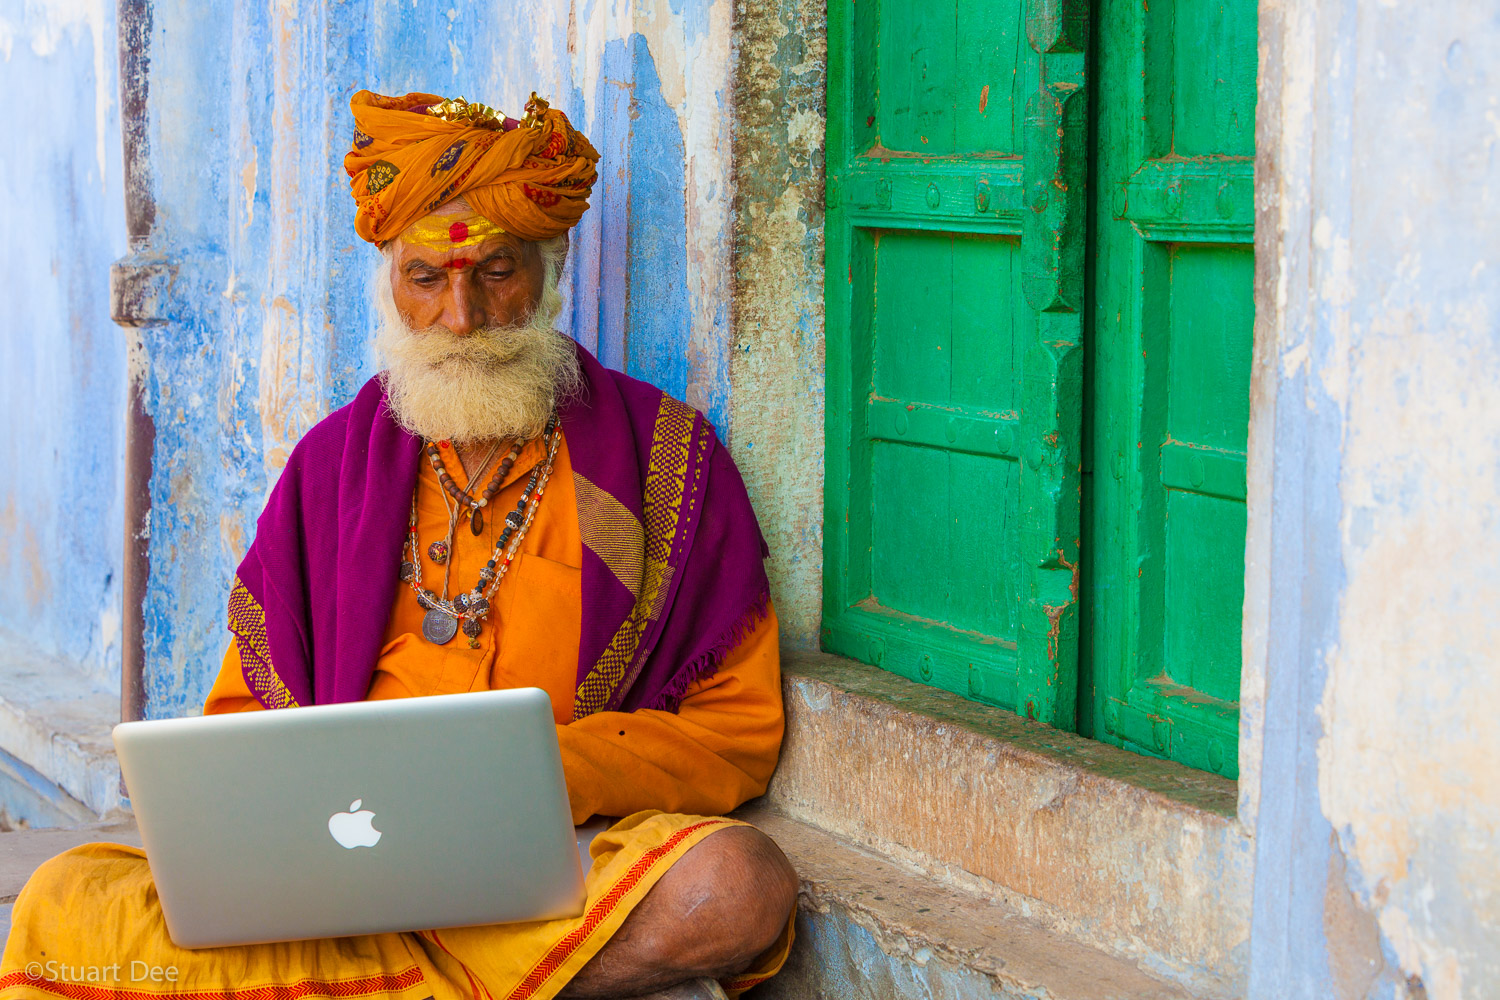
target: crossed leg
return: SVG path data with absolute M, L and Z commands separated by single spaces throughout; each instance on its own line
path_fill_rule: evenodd
M 686 853 L 649 892 L 607 944 L 580 971 L 558 996 L 572 1000 L 615 1000 L 627 997 L 651 997 L 696 978 L 722 978 L 742 972 L 778 940 L 796 902 L 798 879 L 786 857 L 768 836 L 750 827 L 730 827 L 710 834 Z

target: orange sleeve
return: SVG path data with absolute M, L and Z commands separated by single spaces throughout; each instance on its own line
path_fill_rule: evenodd
M 220 671 L 206 699 L 203 709 L 203 715 L 223 714 L 264 709 L 262 704 L 250 691 L 244 678 L 238 643 L 232 638 L 225 653 Z
M 597 713 L 557 729 L 575 825 L 593 815 L 624 816 L 645 809 L 713 815 L 726 813 L 764 792 L 778 759 L 784 723 L 779 670 L 778 622 L 773 607 L 764 620 L 727 657 L 716 673 L 689 686 L 677 713 L 653 710 Z

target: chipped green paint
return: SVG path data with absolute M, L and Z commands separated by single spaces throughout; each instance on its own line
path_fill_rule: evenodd
M 830 6 L 826 301 L 828 362 L 823 643 L 825 647 L 918 680 L 1071 729 L 1076 689 L 1082 321 L 1084 267 L 1087 98 L 1082 86 L 1087 38 L 1087 5 L 1069 2 L 1028 9 L 1020 0 L 980 4 L 953 1 L 951 18 L 912 3 Z
M 1102 101 L 1097 131 L 1095 284 L 1089 441 L 1092 489 L 1086 493 L 1087 634 L 1080 731 L 1104 741 L 1236 777 L 1245 537 L 1245 467 L 1252 323 L 1252 178 L 1257 16 L 1255 0 L 1177 0 L 1164 4 L 1101 0 L 1097 74 Z
M 1085 86 L 1088 39 L 1088 0 L 1058 0 L 1027 5 L 1027 34 L 1040 66 L 1040 84 L 1027 107 L 1023 174 L 1026 200 L 1022 237 L 1024 287 L 1028 304 L 1037 314 L 1037 334 L 1023 361 L 1021 427 L 1026 446 L 1020 469 L 1021 549 L 1026 585 L 1020 620 L 1018 699 L 1021 715 L 1069 730 L 1074 726 L 1077 693 L 1082 404 L 1088 152 L 1088 94 Z
M 830 7 L 827 273 L 828 374 L 824 648 L 1048 723 L 1231 776 L 1235 775 L 1250 329 L 1255 23 L 1254 0 L 1182 0 L 1156 5 L 1082 0 L 952 2 L 953 17 L 910 2 Z M 1091 30 L 1100 88 L 1090 96 Z M 1086 474 L 1085 457 L 1099 456 L 1103 475 Z

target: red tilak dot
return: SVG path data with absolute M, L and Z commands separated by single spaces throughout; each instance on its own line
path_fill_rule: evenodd
M 473 266 L 472 259 L 460 257 L 443 264 L 444 268 L 457 269 L 461 269 Z
M 455 222 L 450 227 L 449 231 L 450 241 L 454 243 L 458 243 L 462 242 L 468 238 L 468 227 L 466 223 L 462 222 Z

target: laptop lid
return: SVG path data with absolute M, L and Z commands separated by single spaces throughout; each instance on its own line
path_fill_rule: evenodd
M 549 698 L 537 687 L 120 724 L 113 737 L 171 937 L 178 946 L 194 948 L 565 917 L 582 913 L 585 891 Z

